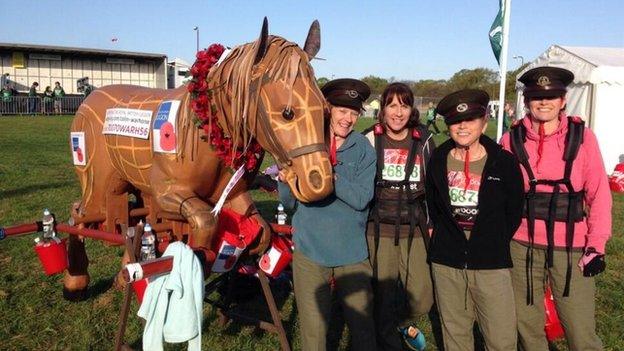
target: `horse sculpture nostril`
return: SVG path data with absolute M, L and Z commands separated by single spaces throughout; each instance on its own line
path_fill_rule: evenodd
M 309 173 L 308 178 L 309 181 L 312 187 L 312 188 L 317 189 L 321 188 L 322 184 L 322 178 L 320 174 L 317 170 L 314 170 Z

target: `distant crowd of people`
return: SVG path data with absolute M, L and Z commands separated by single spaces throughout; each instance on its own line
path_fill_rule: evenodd
M 68 113 L 69 104 L 63 102 L 67 94 L 58 80 L 54 83 L 54 87 L 46 86 L 43 92 L 39 93 L 40 87 L 39 83 L 36 81 L 32 83 L 26 95 L 22 95 L 15 89 L 15 82 L 6 79 L 0 91 L 0 114 L 44 114 L 48 115 L 55 114 Z M 93 91 L 94 87 L 86 83 L 82 90 L 85 98 Z

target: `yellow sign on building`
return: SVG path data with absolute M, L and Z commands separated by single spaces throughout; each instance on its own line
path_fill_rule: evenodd
M 13 52 L 12 61 L 12 67 L 15 68 L 25 68 L 25 60 L 24 53 L 22 52 Z

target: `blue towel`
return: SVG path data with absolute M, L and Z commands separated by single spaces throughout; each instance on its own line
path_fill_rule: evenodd
M 180 242 L 170 243 L 162 256 L 173 256 L 173 267 L 170 274 L 158 276 L 150 280 L 137 315 L 147 320 L 143 334 L 143 350 L 163 351 L 163 340 L 172 343 L 179 343 L 188 341 L 188 351 L 201 350 L 202 315 L 204 292 L 204 278 L 201 264 L 190 247 Z

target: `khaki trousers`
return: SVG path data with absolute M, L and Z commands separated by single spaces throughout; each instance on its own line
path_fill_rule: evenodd
M 545 269 L 546 249 L 533 248 L 533 283 L 534 305 L 527 305 L 526 300 L 527 277 L 525 268 L 527 247 L 513 240 L 510 245 L 513 264 L 512 277 L 518 321 L 519 341 L 522 348 L 527 351 L 548 350 L 548 345 L 544 329 L 545 321 L 545 314 L 543 301 L 544 293 L 544 283 L 547 276 L 550 281 L 552 291 L 555 301 L 558 315 L 564 329 L 569 349 L 573 351 L 578 350 L 589 351 L 603 349 L 601 341 L 596 333 L 595 320 L 595 282 L 593 277 L 584 277 L 577 265 L 583 252 L 572 251 L 572 274 L 570 286 L 570 296 L 562 297 L 565 286 L 565 278 L 567 266 L 567 252 L 559 250 L 554 250 L 553 261 L 553 267 Z
M 445 351 L 474 350 L 473 323 L 477 321 L 485 342 L 486 350 L 517 351 L 517 329 L 516 316 L 510 269 L 476 270 L 457 269 L 434 263 L 432 269 L 436 299 L 441 321 Z
M 413 237 L 408 259 L 409 238 L 400 238 L 398 247 L 394 245 L 394 237 L 380 237 L 377 252 L 377 279 L 374 283 L 375 301 L 375 324 L 377 331 L 378 350 L 403 350 L 403 342 L 397 330 L 397 326 L 406 326 L 414 323 L 422 316 L 429 312 L 433 303 L 433 289 L 429 265 L 427 261 L 427 254 L 422 237 Z M 371 262 L 375 262 L 375 245 L 373 236 L 367 236 Z M 399 281 L 402 287 L 397 286 Z
M 298 251 L 295 251 L 293 258 L 293 271 L 295 298 L 297 307 L 302 349 L 304 351 L 323 351 L 327 349 L 326 342 L 327 331 L 331 316 L 332 294 L 329 283 L 331 276 L 336 280 L 336 293 L 341 305 L 345 321 L 350 331 L 352 350 L 357 351 L 376 350 L 376 343 L 373 316 L 373 296 L 371 283 L 372 275 L 372 269 L 368 259 L 358 263 L 335 267 L 324 267 L 314 262 Z

